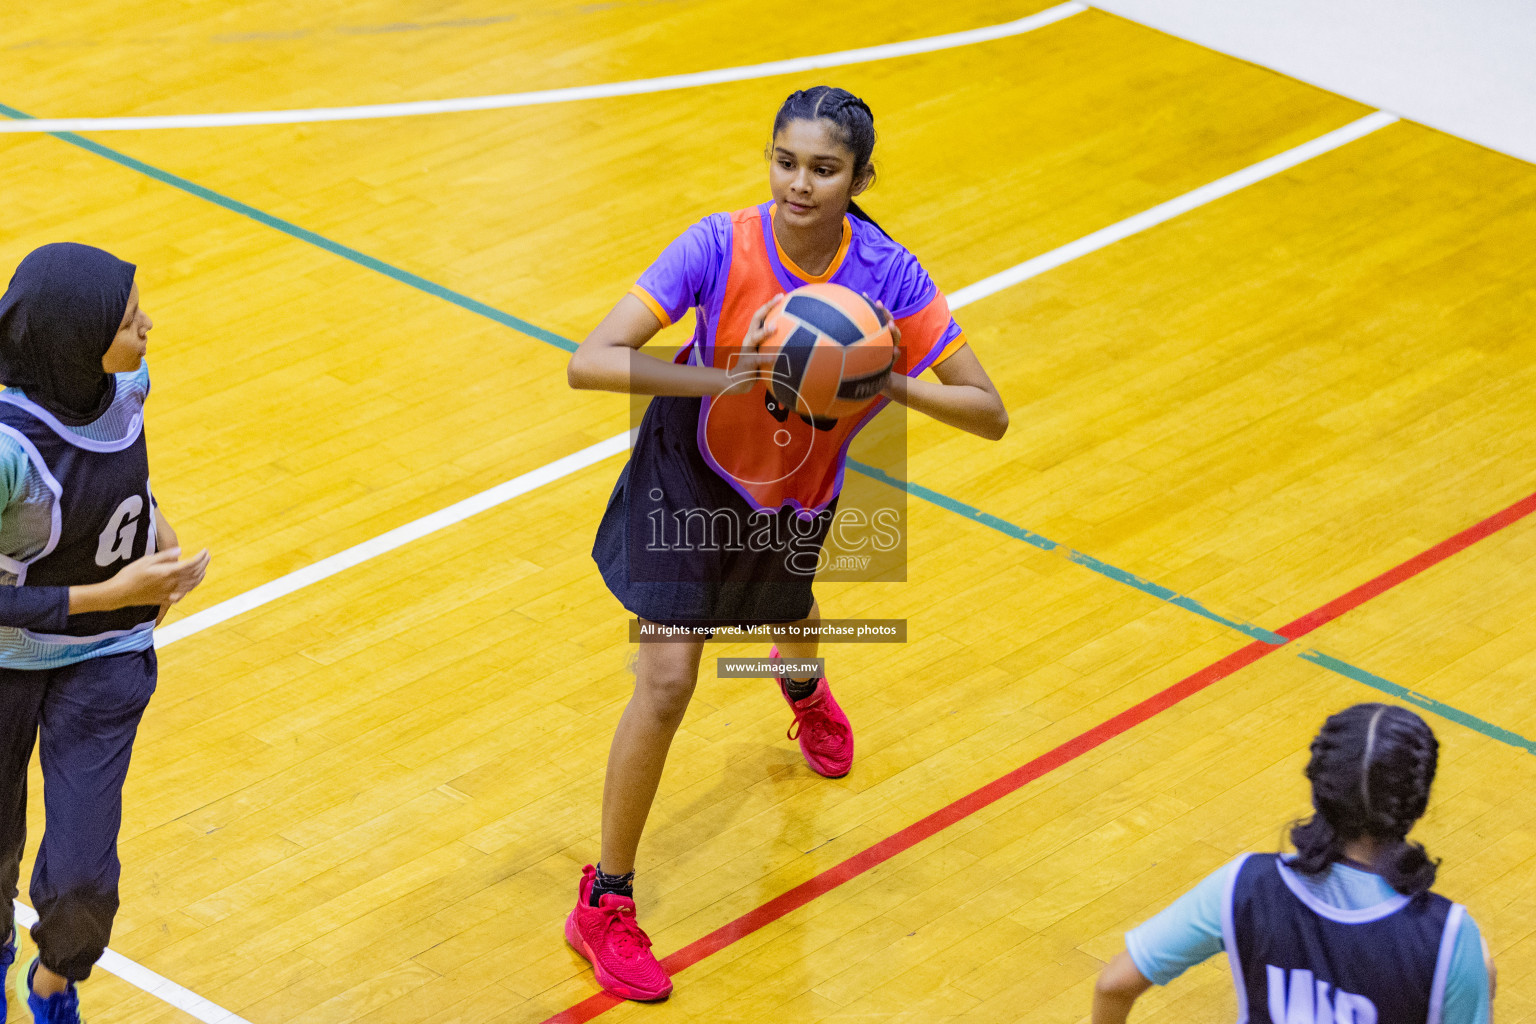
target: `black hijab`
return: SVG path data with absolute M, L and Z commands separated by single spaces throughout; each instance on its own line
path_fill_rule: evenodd
M 60 418 L 78 424 L 91 422 L 102 414 L 113 399 L 113 377 L 102 369 L 101 361 L 117 333 L 125 314 L 136 268 L 98 248 L 76 243 L 54 243 L 37 248 L 22 260 L 0 300 L 0 383 L 22 389 L 27 397 Z

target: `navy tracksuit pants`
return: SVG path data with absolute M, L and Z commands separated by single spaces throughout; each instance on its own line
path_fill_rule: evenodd
M 44 784 L 45 828 L 32 873 L 30 897 L 40 919 L 31 931 L 44 966 L 73 981 L 84 980 L 108 944 L 113 920 L 119 905 L 117 839 L 121 821 L 121 798 L 137 727 L 157 683 L 156 653 L 152 650 L 106 656 L 48 670 L 0 669 L 0 894 L 6 902 L 0 921 L 11 921 L 25 842 L 28 768 L 34 744 L 38 744 Z

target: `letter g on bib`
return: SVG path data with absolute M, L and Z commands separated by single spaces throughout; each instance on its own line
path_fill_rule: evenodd
M 135 494 L 123 500 L 110 517 L 106 526 L 100 535 L 95 560 L 97 565 L 105 567 L 119 560 L 131 559 L 134 539 L 138 528 L 138 518 L 144 507 L 143 497 Z

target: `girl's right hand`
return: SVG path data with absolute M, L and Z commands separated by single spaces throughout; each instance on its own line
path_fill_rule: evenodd
M 153 605 L 168 606 L 177 602 L 203 581 L 211 554 L 205 549 L 186 561 L 178 561 L 180 548 L 171 548 L 147 555 L 127 565 L 107 582 L 112 590 L 113 607 L 127 607 Z

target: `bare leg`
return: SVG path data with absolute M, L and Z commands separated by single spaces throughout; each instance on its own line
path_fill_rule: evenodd
M 45 999 L 50 996 L 65 991 L 68 985 L 68 979 L 52 971 L 39 962 L 34 973 L 31 987 L 32 991 L 40 997 Z
M 792 634 L 780 627 L 774 627 L 773 633 L 780 657 L 795 660 L 815 659 L 819 648 L 819 641 L 813 628 L 820 623 L 819 605 L 813 600 L 812 607 L 806 619 L 792 625 L 800 628 L 800 632 Z M 812 630 L 809 634 L 810 638 L 805 640 L 808 628 Z M 798 639 L 788 639 L 792 635 Z
M 619 722 L 610 751 L 604 789 L 601 854 L 601 867 L 607 874 L 624 874 L 634 869 L 638 844 L 658 787 L 672 739 L 683 718 L 695 687 L 703 646 L 703 641 L 642 643 L 638 653 L 635 691 Z

